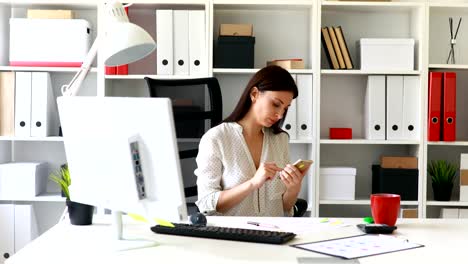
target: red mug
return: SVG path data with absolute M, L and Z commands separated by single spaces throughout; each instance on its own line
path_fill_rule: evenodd
M 394 226 L 397 220 L 398 215 L 400 207 L 400 199 L 401 201 L 400 195 L 396 194 L 378 193 L 380 194 L 371 194 L 371 206 L 372 216 L 374 220 L 374 223 L 379 224 L 385 224 L 389 226 Z

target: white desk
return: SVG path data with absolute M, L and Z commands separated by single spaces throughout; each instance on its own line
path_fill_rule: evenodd
M 159 245 L 151 248 L 116 252 L 107 248 L 111 241 L 110 226 L 96 220 L 92 226 L 72 226 L 65 221 L 55 226 L 7 260 L 6 264 L 31 263 L 48 263 L 52 264 L 77 263 L 217 263 L 297 263 L 297 257 L 323 257 L 323 255 L 294 248 L 287 245 L 272 245 L 209 239 L 153 234 L 147 225 L 132 223 L 124 225 L 124 236 L 130 235 L 157 241 Z M 399 264 L 410 263 L 468 263 L 468 219 L 417 219 L 405 220 L 399 219 L 397 223 L 398 228 L 394 233 L 408 239 L 413 242 L 422 244 L 426 247 L 364 258 L 359 259 L 360 263 L 395 263 Z M 335 227 L 333 218 L 330 223 L 319 223 L 319 219 L 309 218 L 283 218 L 277 219 L 271 218 L 217 217 L 208 217 L 209 224 L 236 226 L 244 227 L 247 219 L 271 223 L 277 223 L 283 230 L 286 224 L 295 228 L 311 224 L 306 233 L 301 233 L 293 240 L 289 244 L 308 242 L 329 238 L 356 234 L 360 233 L 354 225 L 361 219 L 340 219 L 345 223 L 354 224 L 344 227 Z

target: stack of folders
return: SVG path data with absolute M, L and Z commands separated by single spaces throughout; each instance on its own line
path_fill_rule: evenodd
M 51 81 L 49 73 L 45 72 L 17 72 L 10 75 L 6 73 L 2 73 L 2 77 L 7 76 L 8 80 L 5 85 L 1 85 L 1 106 L 2 114 L 1 129 L 2 136 L 33 137 L 43 137 L 57 135 L 59 130 L 59 125 L 57 107 L 52 89 Z M 7 112 L 2 111 L 7 109 Z
M 352 69 L 354 68 L 352 60 L 346 42 L 342 28 L 339 26 L 337 27 L 325 27 L 321 29 L 322 33 L 322 43 L 325 49 L 325 53 L 329 63 L 330 67 L 334 69 Z
M 429 77 L 428 113 L 428 141 L 456 141 L 456 72 L 430 72 Z
M 366 139 L 377 140 L 417 140 L 419 136 L 419 123 L 420 95 L 419 88 L 420 76 L 374 75 L 368 76 L 364 113 L 365 118 L 364 127 L 365 135 Z
M 158 75 L 190 75 L 207 76 L 208 67 L 206 51 L 205 10 L 166 10 L 158 9 L 156 12 L 156 36 L 158 45 L 157 52 L 157 68 L 156 70 Z

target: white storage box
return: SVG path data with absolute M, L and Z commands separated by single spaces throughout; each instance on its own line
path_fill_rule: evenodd
M 320 167 L 320 200 L 355 200 L 355 184 L 356 168 L 348 167 Z
M 19 162 L 17 163 L 10 163 L 0 164 L 0 199 L 12 200 L 29 199 L 34 197 L 46 191 L 46 185 L 49 171 L 48 168 L 47 163 L 23 162 Z
M 62 67 L 80 67 L 89 50 L 90 44 L 91 29 L 90 25 L 86 20 L 80 19 L 40 19 L 10 18 L 10 66 L 17 66 Z
M 414 70 L 414 47 L 415 43 L 414 39 L 390 39 L 364 38 L 359 41 L 360 51 L 361 70 L 379 70 L 384 71 L 407 70 Z

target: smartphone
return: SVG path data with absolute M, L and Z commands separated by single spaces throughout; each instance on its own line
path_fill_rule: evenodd
M 306 170 L 313 164 L 313 160 L 306 160 L 298 159 L 293 165 L 301 171 L 301 172 Z

